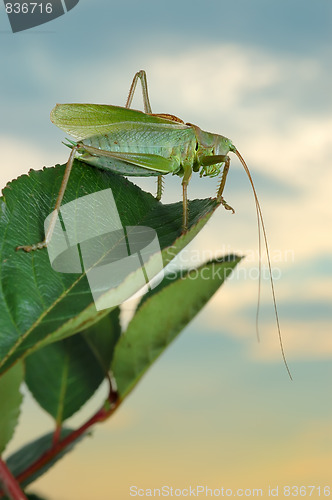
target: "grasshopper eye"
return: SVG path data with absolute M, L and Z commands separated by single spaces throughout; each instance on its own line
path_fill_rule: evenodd
M 217 138 L 214 150 L 214 154 L 217 155 L 227 155 L 229 151 L 233 151 L 234 147 L 231 140 L 223 136 L 217 136 Z

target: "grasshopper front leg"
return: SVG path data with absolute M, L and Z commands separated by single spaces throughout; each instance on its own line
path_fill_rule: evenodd
M 68 182 L 72 167 L 74 159 L 78 146 L 74 146 L 71 151 L 69 158 L 66 165 L 65 171 L 60 188 L 54 209 L 48 228 L 45 234 L 45 239 L 41 242 L 35 244 L 29 245 L 25 245 L 16 247 L 16 250 L 24 250 L 25 252 L 29 252 L 47 247 L 47 246 L 51 239 L 54 229 L 58 215 L 58 214 L 63 198 Z
M 230 210 L 235 214 L 235 210 L 231 206 L 227 204 L 222 195 L 226 182 L 227 175 L 229 171 L 230 165 L 230 158 L 226 155 L 210 155 L 206 156 L 201 156 L 199 160 L 200 165 L 204 167 L 215 165 L 219 163 L 224 163 L 224 166 L 220 182 L 217 193 L 217 201 L 223 205 L 225 209 Z
M 217 201 L 221 203 L 223 203 L 222 204 L 226 210 L 231 210 L 233 214 L 235 211 L 231 206 L 227 204 L 222 195 L 225 185 L 227 176 L 230 166 L 230 158 L 226 155 L 225 164 L 217 194 Z

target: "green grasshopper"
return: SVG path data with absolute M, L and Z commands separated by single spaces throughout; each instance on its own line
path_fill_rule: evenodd
M 234 211 L 224 200 L 222 196 L 230 164 L 229 151 L 234 152 L 239 157 L 248 173 L 248 169 L 239 153 L 230 140 L 223 136 L 203 131 L 198 127 L 169 114 L 153 114 L 149 100 L 146 75 L 145 71 L 141 70 L 135 74 L 125 107 L 106 105 L 82 104 L 58 104 L 51 112 L 51 121 L 61 129 L 70 134 L 77 142 L 67 141 L 71 150 L 54 210 L 55 221 L 65 192 L 73 162 L 75 157 L 92 166 L 127 176 L 158 176 L 156 199 L 160 200 L 162 195 L 162 176 L 168 174 L 179 175 L 182 179 L 183 201 L 183 217 L 182 230 L 184 234 L 187 230 L 188 217 L 187 187 L 193 172 L 199 172 L 200 176 L 216 177 L 222 172 L 216 199 L 228 210 Z M 28 252 L 46 247 L 51 238 L 54 227 L 52 219 L 43 241 L 36 244 L 16 247 Z M 144 106 L 144 113 L 130 108 L 139 78 L 141 81 Z
M 194 124 L 186 123 L 178 117 L 168 114 L 154 114 L 151 109 L 145 71 L 141 70 L 134 75 L 125 107 L 106 105 L 82 104 L 58 104 L 51 112 L 51 121 L 62 130 L 70 134 L 76 141 L 67 141 L 71 150 L 51 220 L 43 241 L 32 245 L 19 246 L 16 248 L 29 252 L 46 247 L 50 241 L 75 158 L 95 167 L 127 176 L 157 176 L 157 193 L 156 198 L 160 201 L 162 194 L 162 180 L 164 175 L 169 174 L 177 175 L 182 178 L 183 204 L 183 213 L 182 232 L 186 233 L 188 225 L 188 212 L 187 187 L 193 172 L 201 176 L 213 177 L 221 175 L 216 200 L 228 210 L 234 211 L 222 197 L 230 164 L 229 152 L 235 153 L 243 166 L 252 187 L 256 206 L 259 241 L 259 275 L 261 275 L 261 229 L 267 254 L 274 307 L 282 354 L 287 369 L 290 376 L 283 349 L 278 316 L 266 233 L 261 209 L 250 172 L 242 156 L 229 139 L 224 136 L 204 131 Z M 144 112 L 130 109 L 138 80 L 141 80 L 144 108 Z M 259 281 L 257 316 L 259 307 L 260 285 Z

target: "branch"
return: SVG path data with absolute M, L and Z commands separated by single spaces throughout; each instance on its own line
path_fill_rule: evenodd
M 12 474 L 10 470 L 7 466 L 5 462 L 0 458 L 0 481 L 2 482 L 4 490 L 11 500 L 27 500 L 27 498 L 22 491 L 18 482 Z
M 115 411 L 118 408 L 122 401 L 118 396 L 117 392 L 113 390 L 111 385 L 108 398 L 102 407 L 85 423 L 62 440 L 58 440 L 54 442 L 51 448 L 47 451 L 26 469 L 18 475 L 16 480 L 9 470 L 4 462 L 2 462 L 7 471 L 6 478 L 9 474 L 17 488 L 20 495 L 14 496 L 14 493 L 9 494 L 6 488 L 8 484 L 8 479 L 4 480 L 4 486 L 6 493 L 10 496 L 11 500 L 27 500 L 26 498 L 19 488 L 19 483 L 26 481 L 29 477 L 37 472 L 44 467 L 62 451 L 76 440 L 88 430 L 93 425 L 109 418 Z M 0 491 L 0 499 L 3 498 L 4 491 Z M 0 480 L 4 473 L 1 474 L 1 461 L 0 464 Z

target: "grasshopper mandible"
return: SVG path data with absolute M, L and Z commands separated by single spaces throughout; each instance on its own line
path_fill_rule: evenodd
M 157 176 L 157 193 L 156 198 L 160 201 L 162 194 L 162 176 L 170 173 L 182 177 L 183 205 L 182 233 L 187 231 L 188 219 L 187 187 L 193 172 L 203 176 L 213 177 L 221 175 L 216 200 L 228 210 L 235 211 L 223 199 L 223 193 L 230 164 L 229 152 L 236 153 L 248 177 L 253 191 L 257 216 L 259 244 L 259 285 L 256 321 L 257 323 L 260 296 L 261 262 L 261 231 L 262 229 L 267 256 L 272 294 L 282 356 L 290 377 L 292 378 L 286 361 L 282 343 L 266 233 L 261 208 L 250 172 L 242 156 L 229 139 L 224 136 L 204 131 L 194 124 L 186 123 L 178 117 L 168 114 L 155 114 L 151 111 L 145 70 L 141 70 L 134 75 L 125 107 L 106 105 L 82 104 L 57 104 L 51 112 L 51 121 L 62 130 L 70 134 L 76 141 L 67 141 L 71 150 L 51 220 L 43 241 L 35 244 L 20 246 L 16 248 L 29 252 L 46 247 L 50 241 L 75 158 L 95 167 L 127 176 Z M 138 80 L 141 80 L 144 108 L 144 112 L 133 110 L 131 106 Z

